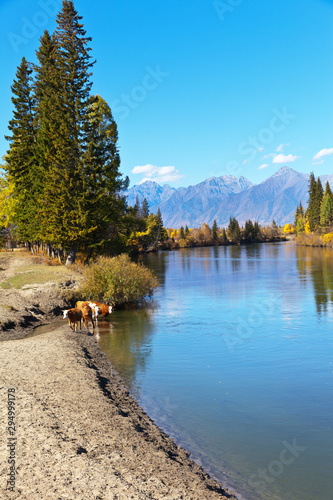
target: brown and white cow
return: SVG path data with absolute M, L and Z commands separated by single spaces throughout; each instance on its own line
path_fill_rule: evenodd
M 89 320 L 92 324 L 95 329 L 95 325 L 93 315 L 93 311 L 88 302 L 80 301 L 79 300 L 76 304 L 76 308 L 80 310 L 81 310 L 82 314 L 83 321 L 86 328 L 88 328 L 88 324 Z
M 99 307 L 99 313 L 103 315 L 103 317 L 105 317 L 112 313 L 112 306 L 104 304 L 99 302 L 93 301 L 89 301 L 90 306 L 93 307 L 91 306 Z
M 69 325 L 72 330 L 75 331 L 77 330 L 77 326 L 79 323 L 80 327 L 80 331 L 81 330 L 82 312 L 80 309 L 76 308 L 71 308 L 73 309 L 65 310 L 63 312 L 63 316 L 64 318 L 68 318 Z
M 92 302 L 86 301 L 79 301 L 76 303 L 76 307 L 79 308 L 80 308 L 84 305 L 88 305 L 91 307 L 92 311 L 92 315 L 93 319 L 97 319 L 97 317 L 100 311 L 100 309 L 99 307 L 94 305 Z

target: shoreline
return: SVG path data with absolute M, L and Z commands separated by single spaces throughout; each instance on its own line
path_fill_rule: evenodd
M 94 337 L 84 333 L 75 335 L 64 327 L 60 327 L 50 332 L 1 343 L 0 372 L 3 383 L 1 399 L 5 399 L 7 387 L 16 387 L 17 401 L 18 450 L 17 483 L 16 493 L 4 489 L 4 479 L 0 480 L 0 488 L 4 493 L 6 499 L 87 498 L 105 499 L 122 498 L 143 499 L 147 498 L 194 499 L 237 499 L 234 495 L 211 477 L 195 462 L 189 458 L 189 453 L 179 446 L 155 424 L 134 399 L 99 347 Z M 0 448 L 0 462 L 1 478 L 6 476 L 6 450 L 4 444 Z M 6 427 L 2 417 L 1 427 L 4 432 Z

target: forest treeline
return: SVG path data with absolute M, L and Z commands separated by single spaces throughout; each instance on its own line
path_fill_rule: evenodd
M 308 192 L 309 196 L 307 209 L 305 211 L 300 201 L 295 213 L 293 229 L 296 233 L 296 243 L 313 246 L 333 246 L 333 196 L 328 180 L 324 191 L 319 177 L 316 179 L 312 171 L 309 178 L 309 185 Z
M 129 242 L 133 251 L 145 252 L 151 249 L 162 249 L 166 250 L 191 247 L 238 244 L 258 242 L 279 241 L 285 239 L 282 228 L 279 227 L 273 219 L 271 225 L 263 227 L 258 222 L 246 221 L 244 226 L 241 226 L 235 217 L 230 217 L 229 223 L 226 228 L 219 227 L 215 219 L 211 227 L 204 222 L 199 228 L 190 228 L 186 225 L 179 228 L 164 228 L 159 209 L 156 217 L 154 214 L 149 214 L 149 207 L 146 199 L 143 200 L 141 206 L 137 197 L 134 209 L 138 216 L 146 218 L 146 231 L 142 232 L 133 232 L 129 240 Z M 160 228 L 159 233 L 156 228 Z

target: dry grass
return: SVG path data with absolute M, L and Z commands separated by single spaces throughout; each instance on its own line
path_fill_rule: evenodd
M 10 262 L 11 258 L 15 255 L 15 260 L 19 259 L 12 276 L 7 278 L 6 280 L 0 284 L 1 288 L 6 289 L 11 288 L 20 289 L 25 286 L 30 285 L 35 285 L 44 284 L 49 282 L 56 283 L 71 279 L 75 279 L 77 275 L 76 270 L 57 263 L 56 266 L 54 261 L 50 261 L 47 257 L 41 256 L 33 256 L 27 252 L 11 253 L 13 252 L 0 252 L 0 266 L 3 270 L 6 266 L 6 263 Z

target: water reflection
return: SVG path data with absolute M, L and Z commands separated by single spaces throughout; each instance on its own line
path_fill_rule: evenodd
M 235 273 L 238 273 L 240 269 L 241 265 L 241 259 L 240 261 L 242 248 L 240 245 L 232 245 L 228 247 L 229 249 L 229 253 L 231 260 L 232 271 Z
M 300 278 L 304 281 L 310 278 L 313 286 L 316 308 L 319 315 L 327 313 L 329 308 L 332 304 L 333 298 L 333 250 L 328 248 L 306 247 L 297 246 L 296 248 L 297 266 Z
M 120 372 L 126 383 L 133 387 L 137 387 L 136 383 L 140 373 L 144 372 L 148 364 L 152 349 L 151 344 L 152 327 L 151 320 L 151 315 L 154 310 L 154 303 L 151 303 L 149 309 L 141 308 L 136 310 L 122 311 L 117 311 L 112 314 L 109 321 L 104 320 L 98 322 L 99 345 L 109 358 L 116 370 Z

